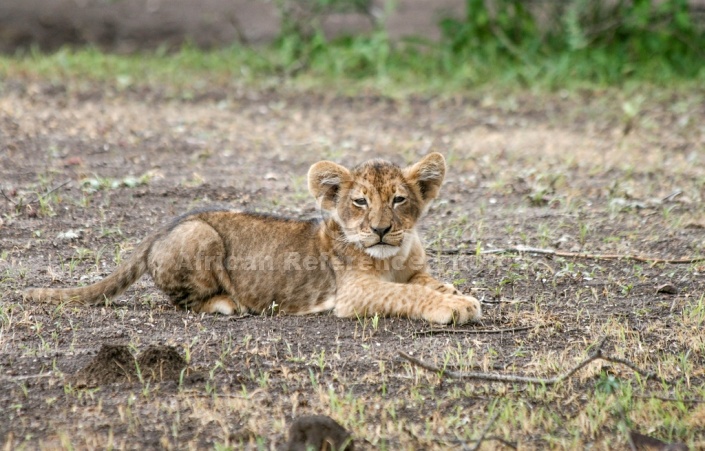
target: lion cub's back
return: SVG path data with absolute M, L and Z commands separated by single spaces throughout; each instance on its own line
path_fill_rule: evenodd
M 316 221 L 293 220 L 267 215 L 226 211 L 216 211 L 198 214 L 199 218 L 213 227 L 223 239 L 227 253 L 226 266 L 235 289 L 238 301 L 256 311 L 265 311 L 276 303 L 276 308 L 287 313 L 307 313 L 331 309 L 335 292 L 335 275 L 328 261 L 326 250 L 321 248 L 321 241 L 318 236 L 319 226 Z

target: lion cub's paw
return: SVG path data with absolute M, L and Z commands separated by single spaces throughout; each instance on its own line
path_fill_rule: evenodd
M 458 295 L 446 295 L 443 302 L 425 315 L 425 319 L 430 322 L 442 324 L 464 324 L 471 321 L 478 321 L 481 317 L 481 307 L 479 301 L 473 297 Z
M 447 283 L 443 283 L 443 284 L 439 286 L 436 290 L 444 294 L 449 295 L 457 295 L 462 296 L 461 292 L 455 288 L 455 286 L 451 284 Z

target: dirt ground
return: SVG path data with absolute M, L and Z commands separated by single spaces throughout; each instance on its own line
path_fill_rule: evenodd
M 704 262 L 687 264 L 516 253 L 475 253 L 523 245 L 569 252 L 634 255 L 668 259 L 702 256 L 705 243 L 705 104 L 700 93 L 664 98 L 646 94 L 581 92 L 539 96 L 478 94 L 469 97 L 392 99 L 365 95 L 347 97 L 281 89 L 256 92 L 237 86 L 212 87 L 187 101 L 171 98 L 159 90 L 5 79 L 0 92 L 0 390 L 0 444 L 6 449 L 243 449 L 279 449 L 287 441 L 287 428 L 298 415 L 329 415 L 352 433 L 358 449 L 443 449 L 473 446 L 496 408 L 503 412 L 489 432 L 482 449 L 627 449 L 624 424 L 661 439 L 685 442 L 696 450 L 705 447 L 705 404 L 643 400 L 651 395 L 703 397 L 705 350 Z M 432 273 L 483 300 L 485 316 L 481 323 L 441 332 L 422 322 L 396 318 L 348 320 L 326 315 L 294 317 L 260 315 L 233 319 L 177 311 L 145 276 L 109 306 L 83 309 L 23 303 L 20 291 L 29 286 L 73 286 L 101 279 L 153 228 L 192 208 L 215 204 L 302 218 L 317 216 L 304 179 L 309 165 L 323 158 L 350 165 L 378 156 L 406 165 L 429 151 L 444 152 L 450 165 L 443 191 L 419 229 L 430 250 Z M 576 365 L 603 336 L 607 353 L 626 359 L 670 382 L 643 381 L 627 366 L 597 360 L 555 389 L 482 381 L 453 381 L 412 365 L 398 355 L 402 351 L 447 369 L 551 377 Z M 631 403 L 622 412 L 600 388 L 612 378 L 632 385 Z M 669 412 L 675 419 L 656 419 L 655 412 Z M 128 366 L 141 361 L 142 375 Z

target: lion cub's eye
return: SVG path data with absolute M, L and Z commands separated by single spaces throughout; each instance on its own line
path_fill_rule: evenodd
M 395 196 L 392 203 L 396 205 L 404 203 L 407 199 L 405 197 L 401 196 Z
M 358 198 L 353 200 L 353 204 L 356 206 L 361 207 L 367 206 L 367 200 L 364 198 Z

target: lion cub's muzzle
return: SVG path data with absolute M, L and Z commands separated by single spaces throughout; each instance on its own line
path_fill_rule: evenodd
M 374 233 L 379 237 L 380 243 L 382 243 L 386 244 L 383 240 L 385 235 L 391 230 L 391 225 L 383 229 L 382 227 L 376 228 L 372 227 L 371 229 L 373 233 Z
M 402 231 L 390 232 L 391 226 L 383 229 L 379 228 L 371 228 L 372 233 L 367 233 L 363 235 L 361 242 L 365 248 L 370 248 L 375 246 L 386 247 L 399 247 L 402 243 L 404 235 Z

